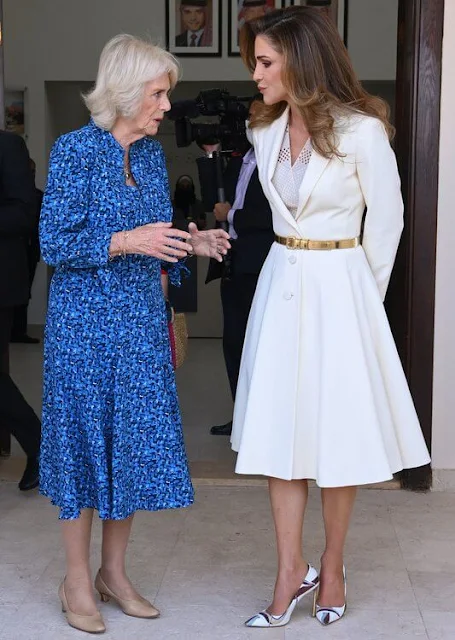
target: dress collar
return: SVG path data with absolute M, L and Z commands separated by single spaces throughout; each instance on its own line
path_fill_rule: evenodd
M 93 132 L 102 149 L 107 152 L 108 161 L 113 164 L 123 166 L 125 150 L 119 142 L 115 138 L 110 131 L 108 131 L 100 127 L 98 127 L 91 117 L 88 126 Z M 146 136 L 133 143 L 130 148 L 130 161 L 132 161 L 137 154 L 140 153 L 146 143 Z

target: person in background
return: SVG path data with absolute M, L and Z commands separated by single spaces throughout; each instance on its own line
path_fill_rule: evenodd
M 181 21 L 184 28 L 184 31 L 175 37 L 175 47 L 197 47 L 212 46 L 212 29 L 208 19 L 207 10 L 207 0 L 181 0 L 180 5 L 180 11 Z
M 172 201 L 174 213 L 173 214 L 173 222 L 180 229 L 182 224 L 187 226 L 191 222 L 195 222 L 199 230 L 205 229 L 207 224 L 206 215 L 202 202 L 196 198 L 194 182 L 192 178 L 188 175 L 182 175 L 177 180 Z
M 255 19 L 262 17 L 266 14 L 269 9 L 268 5 L 267 0 L 243 0 L 242 6 L 241 17 L 244 21 L 239 26 L 243 26 L 243 23 Z
M 225 190 L 228 201 L 215 203 L 214 214 L 218 223 L 228 223 L 231 242 L 229 277 L 225 277 L 221 264 L 211 261 L 207 278 L 207 282 L 217 278 L 221 279 L 220 289 L 223 314 L 223 353 L 232 397 L 235 403 L 236 392 L 243 346 L 248 319 L 260 272 L 274 240 L 271 209 L 260 184 L 254 150 L 247 141 L 242 155 L 232 156 L 227 162 L 224 173 Z M 209 430 L 212 435 L 231 435 L 232 420 L 224 424 L 214 426 Z M 253 100 L 250 106 L 250 117 L 256 105 L 263 100 Z
M 189 175 L 181 175 L 176 182 L 173 198 L 173 227 L 187 231 L 189 223 L 193 222 L 196 224 L 198 229 L 202 230 L 206 228 L 207 218 L 202 202 L 196 198 L 193 180 Z M 168 288 L 170 304 L 177 313 L 182 312 L 189 312 L 197 310 L 198 288 L 198 259 L 195 257 L 185 263 L 187 271 L 184 286 L 180 287 L 173 287 L 172 282 Z M 173 331 L 171 329 L 171 343 L 174 338 Z
M 37 221 L 37 204 L 36 191 L 28 153 L 24 140 L 18 135 L 10 132 L 0 131 L 0 420 L 3 426 L 14 435 L 27 456 L 27 465 L 18 486 L 20 490 L 26 491 L 37 487 L 39 480 L 39 454 L 41 427 L 39 419 L 9 375 L 7 366 L 9 344 L 15 307 L 27 304 L 30 291 L 28 252 L 28 239 L 35 229 Z
M 239 0 L 238 29 L 237 38 L 239 38 L 240 31 L 244 24 L 249 21 L 264 16 L 267 12 L 271 10 L 266 0 Z
M 187 231 L 172 228 L 172 209 L 164 152 L 155 137 L 165 113 L 170 109 L 169 95 L 179 76 L 178 62 L 170 53 L 146 41 L 124 34 L 112 38 L 102 51 L 95 88 L 84 97 L 91 116 L 89 124 L 58 139 L 52 149 L 40 223 L 40 242 L 44 261 L 55 268 L 51 283 L 45 334 L 43 416 L 40 489 L 60 510 L 67 571 L 58 591 L 68 624 L 89 633 L 105 632 L 105 624 L 95 602 L 90 564 L 91 531 L 94 509 L 102 520 L 101 564 L 94 583 L 102 601 L 112 600 L 129 616 L 152 619 L 160 615 L 156 607 L 137 592 L 127 576 L 125 558 L 135 511 L 155 511 L 189 506 L 193 501 L 193 490 L 189 476 L 169 340 L 168 320 L 162 285 L 162 262 L 168 264 L 169 279 L 178 285 L 184 258 L 192 254 L 221 259 L 229 247 L 228 235 L 221 230 L 198 231 L 193 222 Z
M 32 286 L 36 271 L 40 258 L 39 235 L 39 215 L 41 208 L 43 196 L 43 192 L 39 189 L 35 187 L 36 193 L 36 222 L 31 233 L 27 239 L 27 254 L 29 281 L 29 299 L 30 301 Z M 37 344 L 41 341 L 37 338 L 29 336 L 27 332 L 28 328 L 28 310 L 29 300 L 27 304 L 21 305 L 14 308 L 13 320 L 11 334 L 11 343 Z M 30 158 L 30 165 L 35 181 L 36 169 L 36 163 Z

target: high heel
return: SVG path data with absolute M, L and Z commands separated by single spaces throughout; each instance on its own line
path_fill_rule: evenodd
M 270 613 L 266 609 L 260 612 L 249 619 L 244 623 L 248 627 L 259 627 L 263 628 L 284 626 L 288 623 L 297 604 L 307 595 L 317 590 L 319 583 L 319 575 L 315 568 L 309 565 L 308 571 L 298 590 L 294 595 L 286 611 L 281 616 L 276 616 Z
M 347 584 L 345 567 L 343 565 L 343 575 L 345 599 L 344 605 L 340 607 L 322 607 L 317 604 L 317 594 L 315 591 L 313 606 L 313 615 L 323 626 L 327 626 L 341 619 L 345 614 L 347 606 Z
M 65 613 L 68 624 L 74 628 L 88 633 L 97 634 L 105 633 L 106 629 L 103 619 L 99 611 L 95 614 L 87 616 L 80 615 L 72 612 L 69 608 L 66 596 L 64 582 L 64 580 L 60 585 L 58 593 L 62 606 L 62 612 Z
M 133 617 L 153 619 L 159 617 L 160 611 L 156 608 L 146 599 L 140 596 L 139 599 L 131 600 L 122 599 L 113 592 L 106 584 L 98 571 L 95 581 L 95 589 L 99 592 L 102 602 L 109 602 L 110 599 L 114 600 L 120 607 L 125 614 Z

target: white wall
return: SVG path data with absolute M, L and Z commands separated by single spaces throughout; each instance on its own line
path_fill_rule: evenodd
M 455 2 L 451 1 L 445 2 L 445 15 L 443 49 L 442 94 L 440 143 L 439 189 L 437 245 L 434 375 L 433 418 L 433 440 L 432 447 L 433 467 L 438 470 L 443 469 L 455 469 L 455 292 L 454 288 L 455 256 L 454 178 L 455 172 L 455 127 L 454 123 L 455 103 L 455 40 L 453 36 L 455 29 Z

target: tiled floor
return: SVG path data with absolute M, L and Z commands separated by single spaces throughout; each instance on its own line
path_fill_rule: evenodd
M 108 629 L 106 637 L 118 640 L 169 640 L 235 640 L 262 637 L 266 640 L 296 640 L 326 638 L 333 640 L 397 640 L 413 638 L 455 640 L 455 493 L 413 494 L 396 490 L 360 490 L 346 552 L 349 609 L 345 619 L 326 630 L 310 617 L 310 602 L 301 603 L 288 627 L 274 630 L 244 629 L 243 620 L 268 604 L 274 582 L 275 550 L 266 488 L 262 481 L 234 483 L 227 439 L 208 436 L 209 425 L 229 418 L 230 407 L 218 341 L 200 341 L 191 346 L 192 356 L 178 375 L 189 455 L 198 472 L 195 506 L 185 510 L 152 514 L 140 513 L 136 516 L 129 556 L 129 573 L 140 590 L 162 609 L 162 617 L 154 622 L 129 618 L 111 604 L 101 606 Z M 63 640 L 83 637 L 81 633 L 66 626 L 55 592 L 64 570 L 56 512 L 45 499 L 36 494 L 21 495 L 13 482 L 0 482 L 0 640 Z M 37 347 L 14 347 L 11 370 L 32 403 L 38 408 L 40 351 Z M 308 559 L 317 565 L 323 539 L 319 492 L 312 488 L 305 526 L 305 548 Z M 100 525 L 96 522 L 93 551 L 93 571 L 98 567 L 100 544 Z M 217 463 L 221 470 L 217 480 Z

